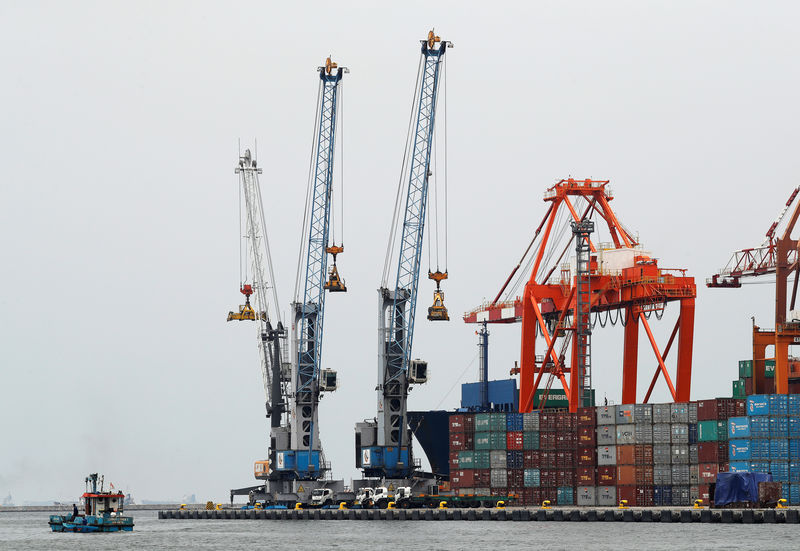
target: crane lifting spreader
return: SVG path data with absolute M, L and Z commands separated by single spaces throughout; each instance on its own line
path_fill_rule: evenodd
M 250 296 L 254 293 L 252 285 L 248 284 L 244 284 L 240 286 L 240 291 L 246 298 L 245 304 L 239 306 L 239 312 L 230 311 L 227 318 L 227 321 L 256 321 L 257 317 L 265 321 L 267 320 L 265 311 L 262 311 L 257 314 L 250 304 Z

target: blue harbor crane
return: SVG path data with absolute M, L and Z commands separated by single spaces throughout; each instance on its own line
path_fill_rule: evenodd
M 292 304 L 291 349 L 288 362 L 282 364 L 280 341 L 285 339 L 285 331 L 279 319 L 277 331 L 271 331 L 267 314 L 251 307 L 248 298 L 254 289 L 267 289 L 263 276 L 254 275 L 254 285 L 242 285 L 241 291 L 248 299 L 239 311 L 229 313 L 229 320 L 257 320 L 264 326 L 262 351 L 273 338 L 273 354 L 262 354 L 268 377 L 268 416 L 272 417 L 269 452 L 269 460 L 255 462 L 254 477 L 267 481 L 261 486 L 231 490 L 231 495 L 249 495 L 251 503 L 257 501 L 269 504 L 309 503 L 321 496 L 331 500 L 345 494 L 344 481 L 329 478 L 330 465 L 325 459 L 319 436 L 318 407 L 323 392 L 334 391 L 337 387 L 336 371 L 321 368 L 325 291 L 336 292 L 347 291 L 336 266 L 336 257 L 344 251 L 343 243 L 336 244 L 331 226 L 335 144 L 338 110 L 341 99 L 340 84 L 347 69 L 336 64 L 329 57 L 323 66 L 318 68 L 320 80 L 309 186 L 294 297 Z M 248 208 L 248 224 L 252 218 L 262 222 L 248 233 L 249 251 L 255 263 L 264 256 L 260 249 L 262 241 L 270 258 L 262 214 L 251 216 Z M 256 167 L 248 153 L 240 163 L 246 202 L 261 205 L 260 189 L 246 184 L 255 178 L 248 166 Z M 334 257 L 333 267 L 328 272 L 327 254 Z M 263 270 L 254 267 L 254 274 L 263 274 Z
M 446 50 L 451 43 L 442 40 L 431 31 L 427 39 L 422 41 L 420 67 L 409 139 L 411 145 L 400 184 L 407 182 L 404 213 L 396 210 L 388 247 L 379 299 L 377 418 L 356 424 L 356 461 L 366 477 L 378 477 L 384 479 L 408 479 L 415 471 L 410 432 L 407 427 L 407 399 L 410 385 L 425 383 L 427 379 L 427 362 L 412 358 L 412 345 L 429 182 L 439 84 Z M 429 308 L 428 320 L 449 320 L 439 283 L 447 277 L 447 271 L 440 272 L 437 265 L 436 272 L 429 272 L 429 278 L 436 282 L 433 307 Z M 398 230 L 400 232 L 394 289 L 388 288 L 389 270 Z M 402 218 L 402 229 L 394 226 Z M 398 210 L 401 190 L 398 189 Z

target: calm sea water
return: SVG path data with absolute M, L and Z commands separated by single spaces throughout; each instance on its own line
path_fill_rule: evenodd
M 290 549 L 319 551 L 323 549 L 408 550 L 446 549 L 478 551 L 516 547 L 522 549 L 565 549 L 587 551 L 591 549 L 628 550 L 673 550 L 694 549 L 747 550 L 796 549 L 800 540 L 800 525 L 730 525 L 634 523 L 567 523 L 456 521 L 446 522 L 424 521 L 275 521 L 253 520 L 157 520 L 157 511 L 135 511 L 135 530 L 129 533 L 95 534 L 52 533 L 47 525 L 48 513 L 0 513 L 0 549 L 22 550 L 103 549 L 218 549 L 225 550 Z

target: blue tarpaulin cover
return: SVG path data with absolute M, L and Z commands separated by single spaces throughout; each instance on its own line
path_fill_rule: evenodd
M 772 474 L 745 472 L 732 473 L 728 472 L 718 473 L 714 496 L 714 501 L 715 505 L 723 505 L 738 502 L 758 502 L 758 484 L 761 482 L 772 482 Z

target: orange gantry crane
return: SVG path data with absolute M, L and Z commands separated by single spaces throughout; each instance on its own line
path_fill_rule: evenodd
M 549 207 L 530 244 L 494 300 L 464 314 L 466 323 L 522 323 L 519 408 L 521 412 L 532 411 L 537 390 L 543 389 L 542 408 L 554 381 L 558 380 L 565 391 L 572 413 L 583 405 L 592 405 L 591 340 L 593 327 L 619 323 L 625 326 L 622 374 L 622 403 L 636 403 L 639 327 L 644 328 L 657 363 L 644 403 L 648 401 L 660 374 L 665 380 L 674 401 L 688 401 L 690 397 L 695 300 L 696 289 L 693 277 L 686 276 L 686 269 L 664 269 L 639 245 L 638 240 L 622 225 L 609 204 L 614 199 L 608 181 L 568 178 L 547 189 L 543 198 Z M 679 302 L 680 312 L 664 351 L 659 348 L 649 322 L 652 315 L 661 320 L 668 302 Z M 508 288 L 526 258 L 530 274 L 521 297 L 511 298 L 522 281 Z M 666 366 L 666 359 L 677 335 L 677 376 L 674 384 Z M 595 242 L 591 237 L 596 225 L 611 238 L 610 242 Z M 542 338 L 546 352 L 537 356 L 537 336 Z
M 789 368 L 788 345 L 800 343 L 800 320 L 796 313 L 787 321 L 788 276 L 794 272 L 794 280 L 789 309 L 795 311 L 800 271 L 799 241 L 790 237 L 800 215 L 800 200 L 796 201 L 800 190 L 798 186 L 792 192 L 779 214 L 766 233 L 766 237 L 761 246 L 734 252 L 726 267 L 706 281 L 707 286 L 713 288 L 737 288 L 742 286 L 741 279 L 775 273 L 775 329 L 763 329 L 753 325 L 753 393 L 766 393 L 765 371 L 767 347 L 774 346 L 775 360 L 775 393 L 786 394 L 789 390 Z M 782 232 L 777 232 L 784 219 L 786 224 Z M 786 221 L 786 217 L 794 203 L 794 209 Z

